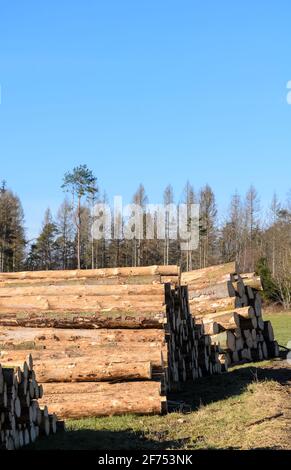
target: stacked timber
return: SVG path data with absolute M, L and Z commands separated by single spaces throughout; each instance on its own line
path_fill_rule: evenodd
M 212 345 L 218 347 L 220 351 L 219 357 L 227 366 L 243 361 L 255 361 L 279 356 L 279 345 L 275 340 L 272 326 L 270 322 L 264 322 L 262 315 L 262 302 L 260 293 L 263 289 L 260 278 L 253 273 L 240 274 L 235 262 L 184 273 L 181 277 L 181 282 L 188 286 L 190 310 L 196 324 L 202 324 L 205 332 L 210 335 Z
M 33 356 L 35 370 L 46 394 L 42 402 L 50 405 L 50 409 L 62 418 L 76 418 L 88 416 L 120 415 L 126 413 L 146 414 L 163 413 L 167 411 L 167 396 L 170 391 L 179 389 L 182 383 L 199 377 L 203 373 L 198 355 L 201 342 L 205 342 L 195 330 L 195 322 L 189 310 L 187 288 L 180 286 L 180 272 L 177 266 L 154 266 L 150 267 L 71 271 L 57 271 L 10 273 L 0 274 L 0 358 L 7 364 L 19 364 L 30 352 Z
M 7 366 L 4 364 L 0 365 L 0 449 L 5 450 L 12 450 L 20 448 L 34 442 L 40 436 L 47 436 L 50 434 L 55 434 L 62 423 L 58 422 L 56 416 L 48 413 L 48 408 L 45 406 L 41 408 L 38 400 L 42 398 L 43 394 L 43 387 L 37 382 L 31 356 L 27 362 L 23 362 L 22 367 L 16 366 Z

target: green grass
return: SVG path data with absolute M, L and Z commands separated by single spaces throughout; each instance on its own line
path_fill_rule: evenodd
M 287 344 L 291 339 L 291 312 L 283 312 L 281 313 L 264 315 L 264 320 L 271 320 L 275 333 L 275 337 L 279 344 L 283 346 L 287 346 Z
M 208 404 L 205 399 L 196 410 L 187 414 L 173 413 L 163 417 L 157 416 L 151 417 L 127 416 L 67 421 L 67 432 L 45 439 L 39 440 L 33 448 L 37 450 L 48 449 L 67 450 L 71 449 L 80 450 L 133 450 L 140 449 L 144 450 L 213 449 L 224 449 L 285 448 L 290 444 L 281 421 L 276 419 L 264 420 L 275 415 L 282 410 L 286 398 L 283 392 L 283 386 L 278 384 L 270 375 L 267 380 L 258 378 L 256 371 L 245 368 L 241 371 L 230 372 L 227 382 L 223 384 L 223 378 L 213 380 L 209 379 L 202 385 L 208 393 L 207 399 L 212 392 L 212 397 Z M 191 393 L 199 399 L 199 395 L 193 386 Z M 218 386 L 223 389 L 219 391 L 217 398 L 214 393 Z M 254 424 L 260 420 L 262 424 Z M 225 395 L 222 399 L 222 390 Z
M 169 449 L 271 449 L 291 448 L 291 438 L 286 431 L 285 417 L 274 418 L 286 405 L 290 399 L 286 391 L 286 383 L 291 381 L 291 370 L 283 363 L 266 361 L 260 363 L 246 364 L 232 368 L 227 374 L 202 379 L 184 388 L 183 392 L 169 398 L 184 402 L 186 413 L 171 413 L 166 416 L 128 416 L 75 420 L 67 420 L 67 432 L 38 441 L 32 448 L 38 450 L 44 449 L 77 450 L 104 449 L 108 450 L 137 449 L 162 450 Z M 274 326 L 276 338 L 280 344 L 285 345 L 291 338 L 291 314 L 283 314 L 265 315 L 266 319 L 271 320 Z

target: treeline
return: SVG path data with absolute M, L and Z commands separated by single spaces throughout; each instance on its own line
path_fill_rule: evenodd
M 50 209 L 46 209 L 39 236 L 29 244 L 25 237 L 23 210 L 19 199 L 3 182 L 0 192 L 0 271 L 35 270 L 114 267 L 119 266 L 133 266 L 159 264 L 178 264 L 185 270 L 202 268 L 210 265 L 237 260 L 241 269 L 245 272 L 257 271 L 262 277 L 266 293 L 270 300 L 281 303 L 285 308 L 291 308 L 291 192 L 282 203 L 274 194 L 267 214 L 262 210 L 256 189 L 252 185 L 243 197 L 237 193 L 231 196 L 228 211 L 224 214 L 218 214 L 215 195 L 209 184 L 196 191 L 189 182 L 185 185 L 183 196 L 180 201 L 175 201 L 173 189 L 170 185 L 165 188 L 163 194 L 163 203 L 167 205 L 173 203 L 200 204 L 199 229 L 199 244 L 197 250 L 181 250 L 181 240 L 170 239 L 167 229 L 165 239 L 140 240 L 134 237 L 129 240 L 121 237 L 117 239 L 93 239 L 91 229 L 94 219 L 92 208 L 96 201 L 108 203 L 105 194 L 101 195 L 97 185 L 97 179 L 86 166 L 82 165 L 65 175 L 62 187 L 67 193 L 56 214 L 52 214 Z M 140 184 L 131 201 L 144 208 L 149 201 L 144 186 Z

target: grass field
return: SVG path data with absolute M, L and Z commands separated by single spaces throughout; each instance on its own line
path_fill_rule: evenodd
M 67 432 L 38 442 L 32 449 L 74 449 L 78 450 L 93 449 L 119 450 L 124 449 L 148 449 L 153 450 L 176 449 L 251 449 L 255 448 L 266 449 L 282 449 L 291 448 L 291 406 L 289 409 L 291 382 L 291 368 L 285 361 L 266 361 L 261 363 L 247 364 L 233 368 L 229 373 L 221 376 L 205 378 L 185 389 L 179 399 L 185 401 L 187 413 L 171 413 L 166 416 L 143 417 L 129 416 L 88 419 L 67 422 Z M 291 339 L 291 314 L 284 314 L 265 315 L 274 325 L 276 338 L 280 344 L 285 346 Z
M 285 312 L 283 313 L 263 315 L 265 320 L 270 320 L 272 323 L 273 327 L 275 331 L 275 336 L 280 345 L 285 346 L 286 346 L 289 341 L 291 341 L 291 312 Z

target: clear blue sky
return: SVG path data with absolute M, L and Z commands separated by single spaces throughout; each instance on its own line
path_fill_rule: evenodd
M 291 185 L 291 108 L 286 101 L 286 84 L 291 78 L 291 36 L 290 29 L 291 1 L 267 1 L 125 0 L 66 0 L 45 2 L 16 0 L 12 2 L 0 1 L 0 81 L 2 88 L 2 102 L 0 106 L 0 175 L 22 199 L 29 236 L 34 236 L 38 231 L 45 208 L 49 205 L 54 212 L 64 196 L 60 188 L 64 172 L 81 163 L 86 163 L 97 174 L 100 186 L 110 195 L 119 194 L 129 201 L 139 182 L 143 182 L 152 203 L 161 201 L 161 188 L 172 182 L 178 199 L 188 178 L 196 189 L 208 182 L 216 192 L 220 211 L 225 209 L 230 195 L 236 188 L 242 193 L 254 182 L 265 205 L 275 189 L 283 199 Z

